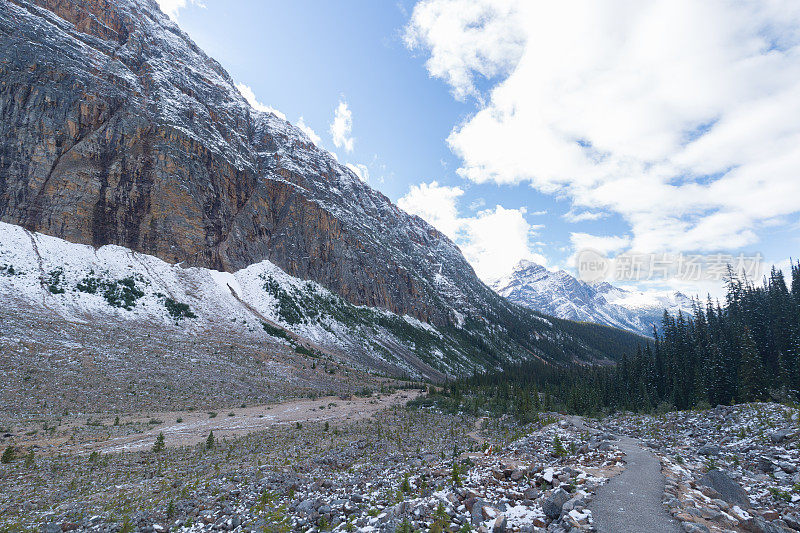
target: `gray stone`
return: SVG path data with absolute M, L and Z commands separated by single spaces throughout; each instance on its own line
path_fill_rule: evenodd
M 505 514 L 500 514 L 494 521 L 492 532 L 503 533 L 506 531 L 507 521 Z
M 561 514 L 562 507 L 569 499 L 569 495 L 564 489 L 557 489 L 549 496 L 542 501 L 542 508 L 544 512 L 549 518 L 554 519 L 558 518 Z
M 750 508 L 751 504 L 746 491 L 726 474 L 719 470 L 711 470 L 698 481 L 698 485 L 703 485 L 711 488 L 718 492 L 721 499 L 732 505 L 738 505 L 744 509 Z
M 762 472 L 766 473 L 770 473 L 774 471 L 775 466 L 773 462 L 770 458 L 764 456 L 760 456 L 757 461 L 757 469 Z
M 720 451 L 720 447 L 715 445 L 704 445 L 697 450 L 698 455 L 710 456 L 714 456 L 719 455 Z
M 478 497 L 472 506 L 471 511 L 471 516 L 473 525 L 477 525 L 484 521 L 483 512 L 483 507 L 491 507 L 491 503 Z
M 707 527 L 703 525 L 690 522 L 682 522 L 682 527 L 686 533 L 708 533 L 711 531 Z
M 781 429 L 783 430 L 778 430 L 770 434 L 770 439 L 773 443 L 778 444 L 792 436 L 793 431 L 789 429 Z
M 315 511 L 316 507 L 316 502 L 312 499 L 306 499 L 298 504 L 296 509 L 297 511 L 305 514 L 309 514 Z

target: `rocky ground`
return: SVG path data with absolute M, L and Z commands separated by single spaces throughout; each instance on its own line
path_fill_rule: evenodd
M 415 394 L 410 391 L 328 402 L 244 434 L 216 435 L 213 441 L 187 442 L 167 431 L 164 450 L 153 451 L 159 427 L 170 427 L 172 422 L 153 428 L 144 418 L 122 418 L 120 425 L 103 428 L 135 436 L 133 443 L 152 438 L 151 446 L 119 447 L 113 439 L 96 439 L 96 425 L 80 431 L 68 424 L 51 431 L 54 439 L 73 431 L 71 446 L 47 447 L 15 435 L 17 457 L 0 467 L 0 531 L 142 531 L 148 533 L 164 531 L 486 531 L 575 532 L 595 529 L 589 505 L 599 486 L 624 469 L 625 455 L 616 447 L 617 435 L 631 435 L 661 459 L 666 480 L 664 503 L 685 531 L 795 531 L 799 499 L 797 411 L 772 403 L 650 416 L 623 415 L 586 422 L 596 431 L 589 433 L 579 418 L 543 413 L 537 422 L 522 426 L 509 417 L 492 419 L 442 412 L 421 402 L 406 406 L 388 400 Z M 390 405 L 359 417 L 352 414 L 368 405 Z M 295 408 L 287 404 L 270 408 L 287 414 Z M 237 418 L 222 411 L 214 419 Z
M 377 389 L 386 381 L 328 353 L 304 351 L 286 340 L 264 336 L 259 323 L 251 321 L 252 335 L 221 327 L 191 335 L 150 322 L 131 323 L 122 321 L 80 322 L 27 314 L 19 309 L 2 307 L 0 311 L 0 371 L 4 384 L 0 391 L 0 427 L 19 416 L 41 415 L 42 420 L 79 413 L 91 416 L 98 412 L 118 414 L 148 410 L 220 409 L 276 402 L 292 398 L 348 394 L 366 389 Z
M 728 531 L 773 532 L 800 531 L 800 429 L 797 409 L 775 404 L 749 404 L 696 411 L 673 412 L 659 416 L 617 416 L 595 422 L 595 426 L 639 438 L 660 457 L 667 482 L 663 503 L 688 532 Z
M 539 423 L 521 427 L 510 419 L 488 420 L 465 415 L 449 415 L 429 407 L 394 406 L 357 420 L 335 419 L 278 425 L 228 439 L 217 438 L 211 447 L 206 441 L 190 446 L 168 446 L 163 450 L 82 453 L 54 453 L 18 445 L 15 460 L 0 467 L 0 530 L 180 531 L 234 530 L 239 531 L 451 531 L 488 530 L 528 531 L 589 529 L 592 514 L 585 508 L 597 486 L 622 467 L 621 456 L 604 438 L 594 437 L 559 418 L 543 417 Z

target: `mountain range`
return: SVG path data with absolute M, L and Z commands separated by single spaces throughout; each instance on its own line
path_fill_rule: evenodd
M 565 319 L 598 323 L 628 330 L 639 334 L 652 336 L 655 328 L 659 330 L 665 309 L 673 315 L 679 311 L 692 314 L 692 299 L 680 292 L 648 293 L 624 289 L 604 282 L 593 285 L 576 278 L 564 270 L 552 271 L 534 262 L 523 260 L 514 269 L 512 273 L 492 283 L 492 288 L 510 301 L 537 311 Z
M 155 321 L 170 329 L 197 333 L 222 324 L 248 335 L 274 337 L 275 330 L 303 338 L 345 360 L 391 372 L 438 379 L 533 357 L 557 362 L 613 360 L 642 341 L 639 337 L 615 330 L 561 320 L 510 303 L 480 281 L 455 244 L 428 223 L 399 209 L 289 122 L 272 113 L 254 110 L 243 98 L 228 73 L 202 50 L 150 0 L 10 0 L 0 3 L 0 218 L 2 222 L 0 296 L 3 306 L 60 320 L 81 320 L 96 324 Z M 115 291 L 139 296 L 120 307 Z M 248 314 L 247 327 L 232 308 Z M 171 311 L 192 310 L 172 321 Z M 271 326 L 252 329 L 258 321 Z

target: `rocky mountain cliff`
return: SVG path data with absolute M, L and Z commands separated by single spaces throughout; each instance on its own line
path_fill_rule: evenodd
M 173 263 L 233 272 L 266 260 L 294 278 L 315 281 L 350 304 L 388 310 L 396 316 L 410 316 L 446 331 L 472 360 L 487 364 L 533 356 L 567 360 L 615 357 L 620 346 L 598 341 L 596 335 L 540 317 L 507 302 L 481 283 L 454 244 L 430 225 L 405 213 L 314 144 L 300 130 L 273 114 L 252 110 L 222 67 L 206 55 L 150 0 L 4 0 L 0 10 L 0 221 L 93 247 L 114 244 Z
M 530 261 L 521 261 L 511 274 L 493 283 L 494 290 L 512 302 L 544 313 L 566 319 L 592 322 L 609 325 L 645 335 L 652 335 L 654 326 L 659 329 L 664 309 L 675 315 L 679 309 L 686 313 L 692 313 L 692 303 L 689 297 L 679 292 L 650 294 L 622 289 L 605 282 L 591 286 L 562 270 L 552 271 Z

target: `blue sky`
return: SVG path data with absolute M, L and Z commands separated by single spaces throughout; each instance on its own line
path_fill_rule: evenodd
M 552 268 L 571 267 L 573 254 L 586 246 L 612 256 L 625 251 L 689 253 L 760 253 L 774 263 L 798 255 L 800 148 L 799 80 L 800 12 L 791 2 L 735 8 L 722 4 L 663 2 L 633 9 L 608 1 L 557 8 L 531 2 L 469 2 L 465 0 L 294 2 L 159 0 L 184 30 L 238 82 L 250 88 L 258 101 L 311 128 L 342 163 L 366 166 L 366 180 L 402 207 L 429 220 L 457 241 L 484 280 L 504 274 L 521 258 L 531 258 Z M 330 134 L 335 112 L 343 102 L 350 113 L 352 149 Z M 704 292 L 719 284 L 661 281 L 637 284 L 644 288 L 675 288 Z

